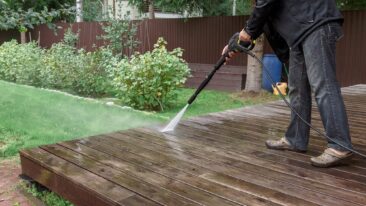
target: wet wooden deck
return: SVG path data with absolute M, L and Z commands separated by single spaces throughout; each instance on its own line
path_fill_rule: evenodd
M 263 144 L 266 139 L 282 136 L 289 120 L 289 109 L 280 101 L 273 103 L 223 112 L 195 118 L 182 122 L 174 133 L 162 134 L 153 129 L 143 128 L 103 135 L 25 150 L 20 153 L 23 173 L 78 205 L 85 206 L 102 205 L 174 205 L 206 205 L 210 206 L 241 205 L 340 205 L 345 206 L 366 205 L 366 160 L 355 156 L 352 164 L 329 169 L 313 168 L 309 163 L 310 156 L 320 154 L 326 145 L 325 140 L 312 132 L 309 150 L 306 154 L 268 150 Z M 361 152 L 366 153 L 366 85 L 359 85 L 342 89 L 346 103 L 354 146 Z M 321 129 L 321 122 L 318 114 L 314 109 L 313 124 Z

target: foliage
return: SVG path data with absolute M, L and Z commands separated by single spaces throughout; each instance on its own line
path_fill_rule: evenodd
M 70 202 L 64 199 L 60 196 L 36 184 L 34 184 L 26 185 L 23 181 L 22 186 L 25 190 L 27 192 L 33 196 L 39 199 L 48 206 L 74 206 Z
M 94 52 L 86 52 L 83 50 L 77 50 L 73 47 L 63 43 L 59 43 L 53 45 L 46 53 L 43 59 L 43 63 L 45 67 L 41 72 L 42 82 L 42 86 L 48 88 L 52 88 L 64 90 L 83 95 L 90 96 L 97 96 L 104 95 L 112 91 L 112 87 L 110 83 L 109 72 L 117 63 L 117 59 L 113 55 L 108 49 L 102 48 Z
M 83 63 L 80 57 L 80 52 L 73 47 L 62 43 L 57 43 L 52 46 L 46 53 L 43 58 L 44 69 L 41 70 L 42 86 L 48 88 L 62 89 L 67 90 L 71 90 L 74 83 L 78 79 L 77 72 L 83 69 Z
M 170 52 L 167 51 L 166 47 L 167 43 L 160 37 L 158 41 L 154 46 L 154 50 L 141 55 L 140 54 L 134 55 L 129 59 L 123 59 L 119 64 L 117 68 L 114 72 L 114 84 L 119 90 L 119 95 L 125 103 L 135 108 L 151 110 L 161 110 L 172 100 L 176 99 L 176 89 L 181 86 L 182 86 L 189 74 L 189 69 L 186 63 L 182 58 L 182 51 L 179 47 Z
M 7 3 L 1 4 L 0 17 L 0 30 L 17 29 L 21 32 L 25 32 L 29 29 L 33 29 L 35 25 L 43 24 L 47 24 L 51 28 L 55 29 L 54 21 L 69 17 L 74 15 L 74 7 L 70 7 L 69 5 L 64 5 L 57 9 L 50 9 L 46 6 L 41 9 L 36 10 L 32 7 L 27 8 L 22 4 L 16 1 L 14 2 L 9 0 Z
M 72 27 L 70 26 L 66 31 L 64 34 L 64 37 L 62 42 L 67 45 L 72 47 L 76 47 L 76 45 L 79 39 L 79 31 L 76 33 L 75 34 L 72 30 Z
M 83 0 L 83 20 L 86 21 L 101 21 L 105 20 L 105 15 L 103 9 L 104 5 L 102 0 Z
M 111 51 L 106 48 L 100 48 L 93 52 L 86 52 L 83 50 L 78 50 L 74 47 L 77 36 L 70 31 L 65 36 L 62 42 L 55 44 L 48 50 L 43 50 L 34 42 L 23 44 L 18 44 L 15 40 L 7 42 L 0 46 L 0 79 L 17 83 L 63 90 L 87 96 L 102 96 L 108 94 L 114 93 L 109 72 L 118 64 L 118 58 L 114 57 Z
M 75 2 L 75 0 L 60 0 L 62 1 L 54 0 L 6 0 L 0 0 L 0 2 L 3 1 L 6 6 L 12 9 L 16 10 L 19 8 L 26 10 L 31 8 L 36 11 L 40 11 L 44 9 L 44 7 L 48 7 L 46 8 L 57 10 L 62 8 L 66 5 L 73 5 Z
M 32 85 L 39 86 L 41 81 L 40 76 L 40 72 L 43 65 L 41 59 L 44 54 L 44 51 L 38 47 L 36 43 L 34 42 L 26 44 L 18 44 L 15 40 L 9 41 L 11 42 L 6 42 L 0 46 L 0 79 L 19 83 L 24 84 L 28 84 Z
M 232 15 L 233 0 L 228 1 L 226 0 L 179 0 L 175 1 L 167 0 L 153 0 L 154 6 L 165 11 L 184 14 L 186 11 L 189 15 L 195 13 L 201 14 L 204 16 L 231 15 Z M 240 15 L 248 14 L 251 10 L 251 0 L 237 0 L 237 14 Z M 146 0 L 129 0 L 129 4 L 136 6 L 142 12 L 145 8 L 146 4 Z
M 116 19 L 110 18 L 107 23 L 102 23 L 102 28 L 105 34 L 99 37 L 106 41 L 108 47 L 112 50 L 115 55 L 122 57 L 124 52 L 128 50 L 131 55 L 136 48 L 140 42 L 136 40 L 137 25 L 131 21 L 126 17 L 122 19 Z
M 117 65 L 117 58 L 113 56 L 112 52 L 106 48 L 100 48 L 93 52 L 86 52 L 83 50 L 77 50 L 75 46 L 78 39 L 78 35 L 73 33 L 69 28 L 62 42 L 54 45 L 47 51 L 43 58 L 43 63 L 45 67 L 41 72 L 42 82 L 44 87 L 51 88 L 60 89 L 87 96 L 101 96 L 112 92 L 111 81 L 109 77 L 109 71 Z
M 86 53 L 84 52 L 80 54 L 83 62 L 84 62 L 84 67 L 77 72 L 77 80 L 74 82 L 73 89 L 75 91 L 79 94 L 90 96 L 99 96 L 114 93 L 113 88 L 111 84 L 111 79 L 109 73 L 113 68 L 117 66 L 118 60 L 112 53 L 109 49 L 104 48 L 100 48 L 94 52 L 90 52 Z
M 353 10 L 362 9 L 366 9 L 366 0 L 337 0 L 337 4 L 341 9 L 346 10 Z

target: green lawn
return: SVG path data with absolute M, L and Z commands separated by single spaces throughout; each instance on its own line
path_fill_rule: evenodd
M 48 144 L 70 139 L 98 134 L 161 122 L 162 118 L 149 114 L 128 109 L 124 109 L 116 106 L 108 106 L 99 102 L 85 100 L 58 93 L 20 85 L 0 81 L 0 157 L 5 157 L 15 155 L 19 148 L 28 147 L 32 147 L 44 144 Z
M 83 99 L 63 93 L 56 92 L 0 81 L 0 158 L 8 157 L 16 155 L 19 149 L 54 143 L 62 141 L 121 130 L 130 128 L 155 124 L 164 124 L 186 105 L 187 101 L 194 91 L 193 89 L 183 89 L 179 90 L 178 100 L 171 105 L 166 111 L 155 113 L 142 112 L 116 106 L 108 106 L 101 101 Z M 193 104 L 189 107 L 186 113 L 185 118 L 192 116 L 200 115 L 254 104 L 275 99 L 277 98 L 267 94 L 258 98 L 245 98 L 232 95 L 228 93 L 212 91 L 203 91 Z
M 231 94 L 226 92 L 221 92 L 209 90 L 203 90 L 200 94 L 188 109 L 185 114 L 184 118 L 201 115 L 209 113 L 223 111 L 229 109 L 231 109 L 258 104 L 270 101 L 278 100 L 280 96 L 275 96 L 267 92 L 262 92 L 258 94 L 235 93 Z M 177 101 L 173 105 L 173 106 L 166 111 L 160 112 L 159 116 L 167 118 L 172 118 L 186 105 L 188 100 L 195 91 L 195 89 L 180 89 Z

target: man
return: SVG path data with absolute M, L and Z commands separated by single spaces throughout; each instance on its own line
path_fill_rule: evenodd
M 327 167 L 334 166 L 347 161 L 352 157 L 352 153 L 347 149 L 352 149 L 348 121 L 343 100 L 336 77 L 335 52 L 335 45 L 338 39 L 343 35 L 341 27 L 344 19 L 336 6 L 335 0 L 257 0 L 254 10 L 244 29 L 240 32 L 240 40 L 249 41 L 257 38 L 264 30 L 276 54 L 280 54 L 280 60 L 285 61 L 286 56 L 283 52 L 285 47 L 289 47 L 289 95 L 291 104 L 294 108 L 308 123 L 311 119 L 311 91 L 313 91 L 327 135 L 336 141 L 328 140 L 328 147 L 321 156 L 311 158 L 312 165 L 320 167 Z M 290 124 L 284 137 L 279 140 L 267 140 L 266 145 L 269 149 L 288 150 L 298 152 L 306 152 L 309 140 L 310 127 L 305 124 L 292 112 Z M 228 56 L 233 57 L 232 51 Z M 227 50 L 225 46 L 223 53 Z

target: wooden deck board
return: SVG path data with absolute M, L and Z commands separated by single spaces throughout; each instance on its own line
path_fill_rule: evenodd
M 163 134 L 152 128 L 141 128 L 118 132 L 24 150 L 20 152 L 22 169 L 23 173 L 79 206 L 104 205 L 207 205 L 211 206 L 262 205 L 366 205 L 366 160 L 356 156 L 351 164 L 328 169 L 315 168 L 308 163 L 310 157 L 321 153 L 326 146 L 326 141 L 315 132 L 311 132 L 308 153 L 297 153 L 265 149 L 264 141 L 269 138 L 276 138 L 282 136 L 288 124 L 290 111 L 282 101 L 211 114 L 182 121 L 175 131 Z M 354 147 L 361 152 L 366 153 L 366 139 L 364 135 L 366 131 L 366 85 L 356 85 L 342 89 L 347 110 Z M 322 123 L 317 108 L 313 106 L 312 124 L 322 130 Z

